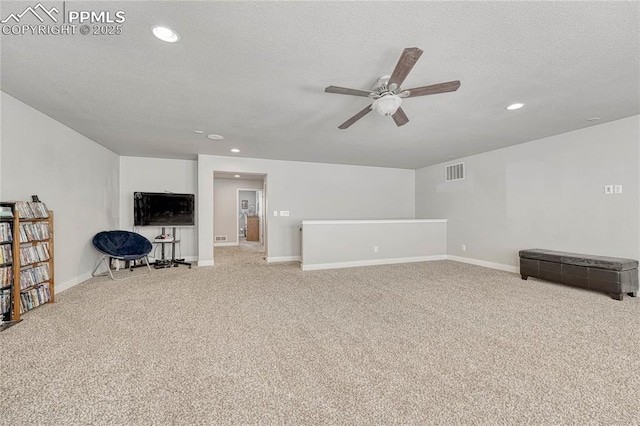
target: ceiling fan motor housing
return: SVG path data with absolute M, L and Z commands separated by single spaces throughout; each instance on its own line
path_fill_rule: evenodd
M 386 75 L 388 76 L 383 76 L 379 77 L 373 87 L 373 91 L 376 91 L 380 93 L 383 92 L 388 91 L 388 82 L 390 78 L 390 76 Z

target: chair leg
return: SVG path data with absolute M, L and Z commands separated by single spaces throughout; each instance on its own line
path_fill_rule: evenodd
M 92 273 L 93 278 L 94 277 L 101 276 L 106 276 L 107 274 L 114 280 L 120 280 L 125 278 L 117 278 L 113 275 L 110 263 L 111 259 L 111 257 L 106 255 L 103 255 L 101 259 L 98 262 Z M 107 271 L 103 273 L 97 274 L 96 273 L 96 272 L 102 263 L 104 263 L 107 269 Z
M 108 272 L 110 276 L 113 280 L 120 280 L 124 278 L 115 278 L 115 276 L 113 275 L 111 267 L 109 267 L 108 270 Z
M 97 264 L 92 273 L 92 277 L 100 276 L 104 276 L 108 274 L 112 279 L 117 281 L 126 279 L 133 277 L 131 276 L 125 276 L 120 278 L 116 278 L 113 273 L 110 263 L 107 259 L 111 260 L 111 257 L 104 254 Z M 148 258 L 148 256 L 146 256 L 143 258 L 148 270 L 148 272 L 144 274 L 138 274 L 133 276 L 146 275 L 152 272 Z M 96 272 L 103 262 L 107 268 L 107 272 L 96 274 Z M 128 267 L 123 269 L 129 269 Z
M 104 275 L 107 273 L 97 274 L 96 276 L 96 272 L 102 263 L 104 262 L 107 267 L 108 270 L 110 270 L 110 268 L 108 263 L 106 260 L 107 256 L 105 255 L 103 255 L 101 259 L 100 258 L 96 265 L 96 266 L 92 272 L 92 277 Z

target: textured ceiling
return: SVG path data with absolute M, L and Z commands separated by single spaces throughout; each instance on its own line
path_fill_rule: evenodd
M 636 2 L 148 2 L 66 2 L 67 9 L 126 11 L 123 34 L 118 36 L 2 36 L 1 89 L 121 155 L 192 159 L 198 154 L 227 155 L 277 159 L 416 168 L 594 125 L 586 119 L 600 116 L 598 124 L 640 113 L 640 4 Z M 337 126 L 369 104 L 365 98 L 323 93 L 328 84 L 368 90 L 380 75 L 390 74 L 405 46 L 423 48 L 424 53 L 403 85 L 404 89 L 459 79 L 462 84 L 458 92 L 406 99 L 403 107 L 411 122 L 398 129 L 391 119 L 371 113 L 345 131 Z M 179 32 L 182 41 L 174 45 L 157 41 L 149 32 L 153 24 L 166 24 Z M 1 15 L 22 11 L 27 3 L 3 2 Z M 226 136 L 223 141 L 211 141 L 193 132 L 197 129 Z M 527 104 L 522 110 L 507 112 L 504 106 L 516 101 Z M 240 155 L 228 152 L 232 146 L 241 149 Z

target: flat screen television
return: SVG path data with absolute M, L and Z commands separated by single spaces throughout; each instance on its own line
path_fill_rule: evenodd
M 157 193 L 141 192 L 134 192 L 134 226 L 159 226 L 163 227 L 194 226 L 195 224 L 194 216 L 195 198 L 194 194 Z

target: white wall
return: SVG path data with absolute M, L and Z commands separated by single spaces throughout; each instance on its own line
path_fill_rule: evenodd
M 433 260 L 442 260 L 447 258 L 447 220 L 355 220 L 341 221 L 329 220 L 327 221 L 302 221 L 302 270 L 311 270 L 424 261 Z
M 238 199 L 238 189 L 249 189 L 253 188 L 259 190 L 263 188 L 263 180 L 228 179 L 222 178 L 216 178 L 214 184 L 214 214 L 213 219 L 215 236 L 227 235 L 227 243 L 238 243 L 239 226 L 238 222 L 239 208 L 240 203 Z
M 134 230 L 133 201 L 133 192 L 166 192 L 196 194 L 196 212 L 198 207 L 196 177 L 197 179 L 197 162 L 192 160 L 179 160 L 122 156 L 120 160 L 120 218 L 119 229 L 128 230 Z M 176 233 L 181 242 L 177 254 L 190 260 L 197 260 L 197 227 L 178 227 Z M 153 226 L 136 227 L 135 231 L 152 240 L 161 233 L 161 227 Z M 155 251 L 155 247 L 153 252 L 160 256 L 160 250 Z M 172 233 L 172 229 L 166 229 L 165 232 Z M 169 245 L 165 248 L 170 250 Z
M 267 174 L 267 185 L 265 213 L 268 217 L 267 226 L 268 257 L 270 261 L 300 259 L 300 224 L 303 219 L 410 219 L 414 217 L 415 208 L 414 199 L 415 171 L 411 170 L 258 159 L 198 155 L 198 224 L 199 232 L 198 249 L 200 265 L 213 265 L 213 235 L 214 205 L 213 194 L 214 182 L 213 175 L 214 171 Z M 273 217 L 273 211 L 290 210 L 290 217 Z
M 31 195 L 37 195 L 54 213 L 55 282 L 57 293 L 89 278 L 99 254 L 92 246 L 92 238 L 98 232 L 116 228 L 118 224 L 119 206 L 118 190 L 119 186 L 119 161 L 117 155 L 71 129 L 1 91 L 2 112 L 1 119 L 2 157 L 0 170 L 3 200 L 30 200 Z
M 639 172 L 640 115 L 511 147 L 456 160 L 448 164 L 465 161 L 466 180 L 444 183 L 444 164 L 423 168 L 416 171 L 416 218 L 448 218 L 448 254 L 513 266 L 518 265 L 518 251 L 522 249 L 540 248 L 638 259 L 640 243 Z M 604 195 L 604 185 L 623 184 L 623 194 Z M 460 250 L 463 243 L 467 250 Z

